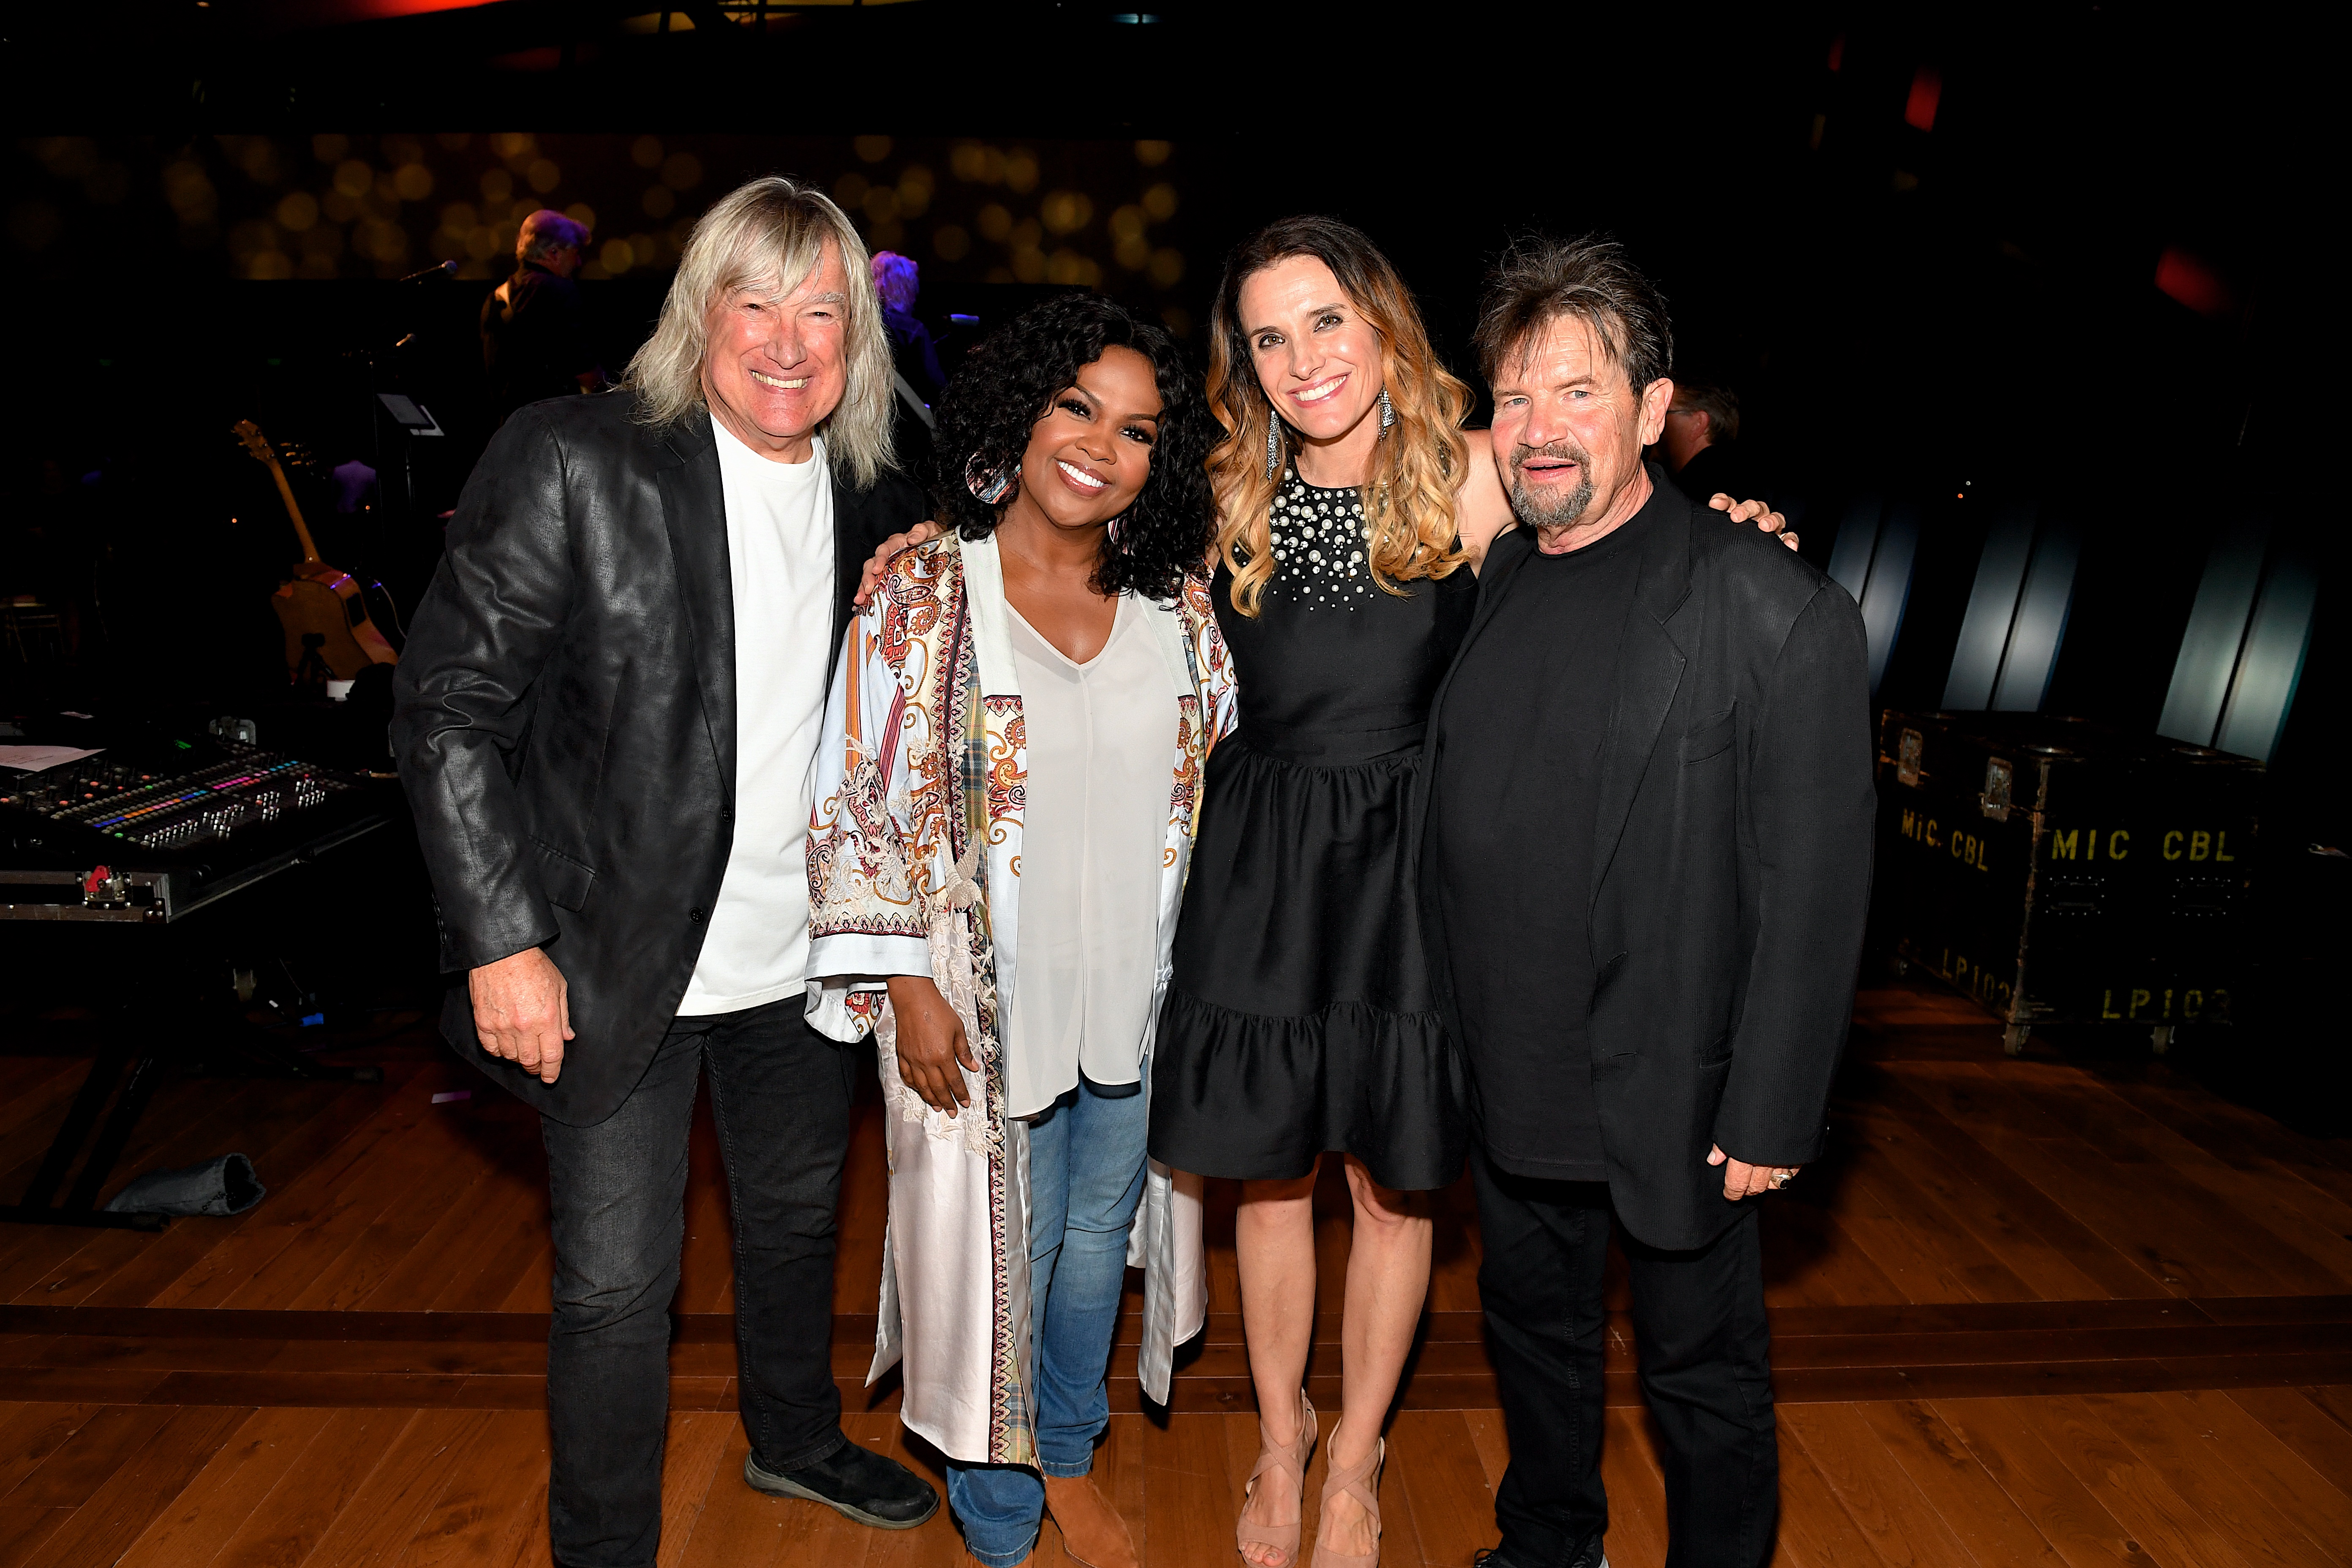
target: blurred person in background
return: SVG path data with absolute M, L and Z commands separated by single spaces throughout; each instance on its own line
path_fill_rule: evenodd
M 1746 470 L 1736 445 L 1741 425 L 1738 395 L 1727 386 L 1697 380 L 1675 381 L 1670 407 L 1655 450 L 1675 484 L 1686 497 L 1705 506 L 1717 494 L 1754 494 L 1754 478 Z
M 590 341 L 585 313 L 574 278 L 590 229 L 560 212 L 543 208 L 528 216 L 517 232 L 516 269 L 484 302 L 480 326 L 492 413 L 500 423 L 518 407 L 547 398 L 603 391 L 607 382 Z
M 946 381 L 929 331 L 912 312 L 919 292 L 919 264 L 901 254 L 885 250 L 872 257 L 871 268 L 876 292 L 882 302 L 884 329 L 890 342 L 894 373 L 894 446 L 911 472 L 922 472 L 932 452 L 936 422 L 931 410 L 943 393 Z

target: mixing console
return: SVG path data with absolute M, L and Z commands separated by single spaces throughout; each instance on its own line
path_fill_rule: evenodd
M 278 752 L 208 739 L 111 749 L 74 763 L 25 775 L 0 772 L 0 919 L 166 921 L 383 822 L 383 811 L 358 778 Z
M 0 798 L 0 806 L 15 806 L 63 824 L 78 825 L 143 849 L 191 847 L 205 839 L 230 839 L 240 830 L 323 804 L 331 794 L 353 788 L 351 783 L 311 763 L 240 746 L 230 759 L 184 773 L 159 774 L 99 756 L 28 776 Z

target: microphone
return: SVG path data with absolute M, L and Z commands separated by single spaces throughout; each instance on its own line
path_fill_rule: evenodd
M 455 277 L 458 270 L 458 263 L 454 260 L 445 260 L 431 267 L 405 276 L 396 280 L 402 283 L 418 283 L 436 279 Z

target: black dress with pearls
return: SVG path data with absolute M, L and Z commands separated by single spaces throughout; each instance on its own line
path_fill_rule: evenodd
M 1404 1190 L 1442 1187 L 1458 1174 L 1465 1151 L 1462 1070 L 1439 1018 L 1418 917 L 1417 869 L 1404 842 L 1431 700 L 1469 621 L 1476 584 L 1468 569 L 1384 590 L 1369 570 L 1360 492 L 1310 486 L 1286 472 L 1269 521 L 1276 568 L 1254 618 L 1233 608 L 1229 574 L 1218 572 L 1213 602 L 1237 674 L 1239 724 L 1213 751 L 1205 771 L 1201 819 L 1153 1059 L 1150 1153 L 1176 1168 L 1223 1177 L 1282 1180 L 1304 1175 L 1325 1150 L 1355 1153 L 1381 1184 Z

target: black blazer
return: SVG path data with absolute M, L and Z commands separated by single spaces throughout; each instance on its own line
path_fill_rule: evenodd
M 1711 1143 L 1750 1163 L 1805 1164 L 1821 1152 L 1828 1089 L 1847 1034 L 1870 889 L 1874 803 L 1864 630 L 1858 609 L 1843 590 L 1777 541 L 1689 501 L 1653 467 L 1654 501 L 1622 646 L 1614 716 L 1601 763 L 1590 918 L 1596 983 L 1588 1031 L 1612 1200 L 1637 1239 L 1668 1249 L 1704 1246 L 1738 1215 L 1722 1194 L 1722 1170 L 1705 1163 Z M 1536 547 L 1524 529 L 1497 539 L 1481 575 L 1480 605 L 1463 647 L 1479 637 L 1500 592 Z M 1460 1038 L 1447 965 L 1439 963 L 1441 1005 Z M 1424 895 L 1424 912 L 1441 952 L 1444 930 L 1435 897 Z M 1452 677 L 1433 703 L 1433 749 Z
M 444 971 L 457 973 L 541 945 L 566 976 L 573 1038 L 555 1085 L 481 1051 L 462 984 L 445 999 L 443 1031 L 461 1053 L 557 1121 L 590 1126 L 613 1114 L 638 1081 L 690 980 L 730 854 L 737 780 L 734 612 L 720 472 L 709 416 L 698 413 L 659 434 L 636 422 L 636 399 L 625 393 L 536 403 L 506 422 L 468 479 L 448 530 L 446 552 L 416 614 L 396 672 L 393 743 L 436 898 Z M 835 658 L 862 565 L 880 541 L 928 514 L 920 490 L 888 474 L 864 493 L 835 482 Z

